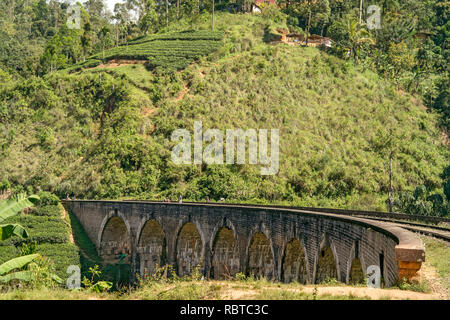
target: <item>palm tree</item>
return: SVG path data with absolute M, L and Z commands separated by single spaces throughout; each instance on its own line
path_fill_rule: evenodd
M 350 47 L 348 49 L 350 50 L 350 54 L 357 62 L 359 55 L 359 51 L 364 43 L 374 44 L 375 43 L 367 29 L 365 28 L 365 24 L 360 23 L 353 19 L 349 18 L 346 22 L 346 31 L 349 39 L 349 43 Z
M 102 55 L 103 61 L 105 58 L 105 48 L 107 44 L 108 40 L 108 36 L 110 32 L 110 30 L 108 26 L 104 26 L 100 31 L 98 35 L 99 38 L 102 45 Z

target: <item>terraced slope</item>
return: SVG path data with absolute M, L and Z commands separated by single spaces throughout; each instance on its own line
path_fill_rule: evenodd
M 128 44 L 113 48 L 105 51 L 104 57 L 102 52 L 90 57 L 87 61 L 76 67 L 77 71 L 81 67 L 92 67 L 109 60 L 114 59 L 126 59 L 147 60 L 148 68 L 152 69 L 159 66 L 180 69 L 184 68 L 190 63 L 217 50 L 222 44 L 223 32 L 197 31 L 191 31 L 189 32 L 180 32 L 149 36 L 134 40 Z

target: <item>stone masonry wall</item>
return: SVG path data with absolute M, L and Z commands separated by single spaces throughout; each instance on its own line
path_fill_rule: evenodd
M 161 263 L 173 265 L 181 276 L 189 273 L 193 267 L 200 265 L 200 270 L 206 277 L 221 278 L 234 275 L 239 272 L 261 276 L 280 281 L 289 281 L 296 280 L 303 283 L 315 283 L 322 280 L 327 276 L 336 278 L 342 282 L 349 282 L 351 273 L 355 278 L 361 276 L 351 263 L 357 258 L 363 272 L 371 265 L 379 265 L 382 271 L 382 276 L 386 286 L 395 285 L 398 277 L 398 267 L 395 248 L 399 240 L 392 234 L 361 219 L 351 218 L 294 210 L 251 207 L 231 207 L 209 204 L 190 204 L 112 201 L 65 201 L 66 206 L 78 217 L 90 238 L 102 255 L 106 242 L 111 242 L 111 235 L 106 227 L 112 219 L 120 219 L 123 223 L 115 241 L 122 244 L 121 250 L 128 253 L 132 269 L 136 273 L 151 272 Z M 113 258 L 109 254 L 108 261 Z M 152 224 L 146 224 L 151 220 Z

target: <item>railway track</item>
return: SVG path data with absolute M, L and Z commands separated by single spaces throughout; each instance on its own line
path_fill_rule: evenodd
M 403 221 L 387 219 L 379 218 L 371 218 L 365 217 L 363 218 L 379 221 L 392 223 L 407 230 L 430 236 L 444 240 L 450 242 L 450 228 L 435 226 L 424 224 L 407 222 Z
M 410 231 L 434 237 L 450 242 L 450 227 L 445 227 L 422 223 L 410 222 L 423 220 L 425 222 L 437 224 L 440 223 L 446 223 L 450 226 L 450 219 L 437 217 L 427 217 L 410 215 L 398 213 L 393 213 L 369 211 L 349 210 L 325 208 L 300 207 L 290 206 L 268 205 L 232 203 L 220 202 L 209 203 L 213 205 L 229 206 L 258 207 L 280 209 L 280 208 L 310 211 L 321 213 L 329 213 L 347 216 L 353 216 L 373 220 L 391 223 Z M 161 203 L 161 201 L 141 200 L 123 200 L 126 201 L 133 201 L 146 202 Z M 201 202 L 184 202 L 186 204 L 199 204 L 208 205 L 207 203 Z M 169 203 L 178 203 L 176 202 L 166 202 Z

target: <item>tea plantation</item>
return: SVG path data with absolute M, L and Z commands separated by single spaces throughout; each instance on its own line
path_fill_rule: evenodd
M 112 59 L 127 59 L 148 60 L 147 65 L 149 69 L 160 67 L 179 69 L 183 69 L 192 62 L 217 50 L 222 44 L 223 32 L 199 31 L 191 31 L 189 32 L 180 32 L 157 35 L 139 38 L 125 46 L 119 46 L 106 51 L 103 60 L 103 52 L 94 55 L 80 65 L 76 66 L 74 69 L 78 70 L 82 67 L 93 67 L 99 65 L 102 61 L 108 61 Z
M 71 229 L 68 216 L 62 219 L 62 207 L 58 204 L 46 204 L 37 206 L 27 213 L 7 219 L 4 223 L 20 223 L 29 233 L 30 237 L 26 239 L 15 237 L 5 241 L 0 241 L 0 264 L 21 255 L 22 250 L 31 250 L 44 256 L 49 258 L 54 265 L 55 273 L 65 281 L 69 275 L 66 273 L 68 265 L 80 265 L 80 260 L 78 247 L 69 240 Z

